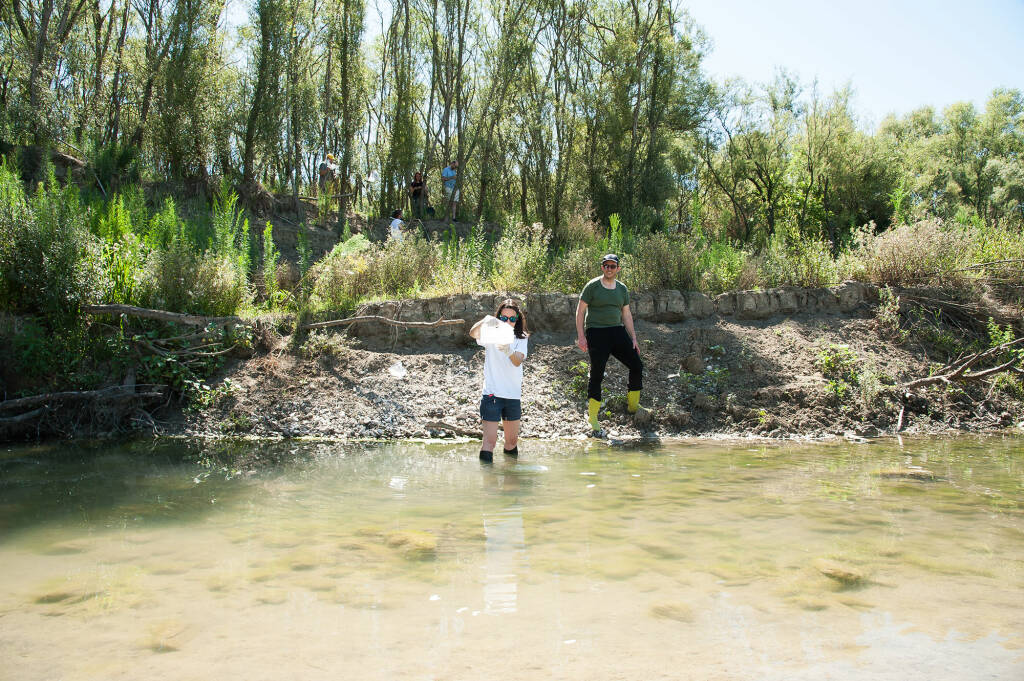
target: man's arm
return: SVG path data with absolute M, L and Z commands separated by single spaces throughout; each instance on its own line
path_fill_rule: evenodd
M 633 347 L 639 352 L 639 348 L 632 317 L 629 305 L 628 304 L 622 307 L 622 316 L 623 324 L 627 332 L 633 343 Z
M 576 314 L 577 346 L 582 350 L 587 351 L 587 343 L 584 330 L 584 322 L 586 311 L 588 307 L 587 303 L 583 302 L 582 296 L 578 303 Z

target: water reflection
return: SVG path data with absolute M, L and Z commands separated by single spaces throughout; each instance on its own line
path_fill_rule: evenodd
M 484 592 L 485 612 L 490 614 L 515 613 L 519 576 L 525 570 L 527 554 L 522 512 L 520 507 L 514 507 L 502 512 L 484 515 L 483 520 L 485 535 L 485 581 Z

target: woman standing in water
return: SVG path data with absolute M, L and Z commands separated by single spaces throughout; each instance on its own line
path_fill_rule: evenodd
M 521 419 L 522 365 L 527 355 L 528 335 L 525 317 L 517 303 L 509 298 L 499 305 L 494 317 L 487 315 L 470 329 L 469 335 L 479 341 L 485 328 L 498 329 L 503 324 L 512 328 L 513 338 L 510 344 L 485 344 L 484 376 L 480 411 L 483 432 L 480 459 L 486 462 L 492 461 L 494 448 L 496 444 L 499 421 L 502 422 L 504 434 L 504 455 L 512 457 L 519 455 L 517 445 Z

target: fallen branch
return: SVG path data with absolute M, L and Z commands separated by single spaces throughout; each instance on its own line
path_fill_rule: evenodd
M 359 316 L 345 319 L 307 324 L 300 327 L 300 330 L 313 330 L 364 322 L 369 321 L 375 321 L 393 326 L 408 328 L 427 328 L 443 326 L 461 325 L 465 324 L 465 319 L 454 319 L 448 320 L 442 319 L 432 322 L 404 322 L 377 315 L 370 315 L 368 316 Z
M 90 314 L 119 314 L 193 326 L 205 326 L 211 324 L 223 326 L 228 325 L 249 326 L 249 323 L 236 316 L 216 317 L 210 317 L 142 308 L 120 304 L 110 304 L 106 305 L 91 305 L 83 306 L 83 311 Z
M 49 407 L 44 406 L 35 410 L 21 414 L 16 416 L 0 418 L 0 427 L 4 427 L 26 422 L 41 416 L 49 411 Z
M 968 374 L 969 369 L 983 359 L 989 359 L 1002 353 L 1016 346 L 1024 345 L 1024 336 L 984 351 L 973 354 L 957 365 L 946 365 L 939 374 L 914 380 L 902 385 L 905 391 L 917 388 L 941 383 L 948 384 L 954 381 L 968 381 L 979 380 L 1004 371 L 1018 371 L 1017 365 L 1024 362 L 1024 354 L 1017 353 L 1008 361 L 994 367 Z
M 148 398 L 153 397 L 163 397 L 163 392 L 136 392 L 136 388 L 146 388 L 166 390 L 166 386 L 155 384 L 141 384 L 134 386 L 116 386 L 90 391 L 71 391 L 43 394 L 8 400 L 0 402 L 0 411 L 8 411 L 35 407 L 39 405 L 46 405 L 56 402 L 77 402 L 104 398 L 112 400 L 119 400 L 128 397 Z

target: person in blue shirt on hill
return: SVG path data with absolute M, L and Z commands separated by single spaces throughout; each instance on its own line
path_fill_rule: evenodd
M 461 192 L 457 188 L 458 160 L 451 160 L 448 166 L 443 169 L 441 174 L 443 182 L 445 196 L 448 201 L 448 211 L 447 216 L 450 221 L 456 220 L 456 214 Z

